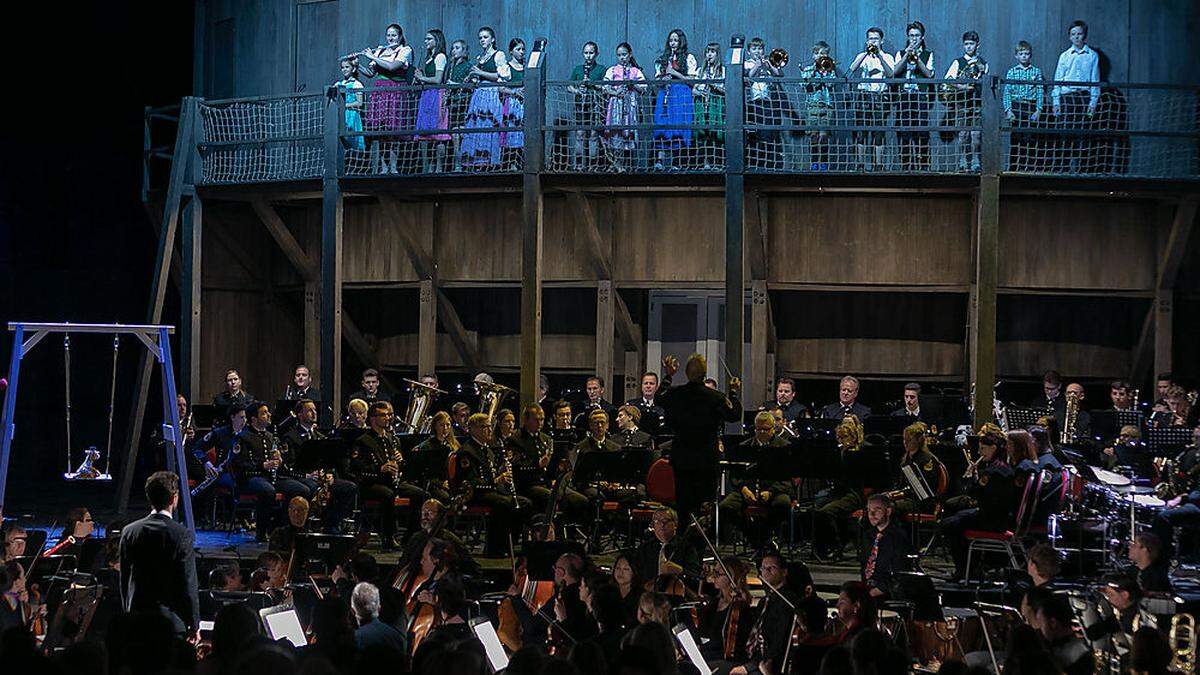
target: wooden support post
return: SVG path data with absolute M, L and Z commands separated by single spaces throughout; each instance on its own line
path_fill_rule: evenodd
M 741 379 L 744 331 L 744 232 L 745 225 L 744 202 L 744 96 L 732 95 L 727 98 L 726 126 L 725 221 L 725 367 L 720 371 Z M 727 92 L 743 92 L 742 46 L 738 45 L 731 49 L 726 71 L 725 84 Z
M 196 131 L 201 128 L 197 118 L 199 114 L 198 99 L 186 96 L 181 104 L 180 121 L 174 146 L 173 160 L 155 264 L 155 273 L 151 281 L 150 298 L 146 323 L 150 325 L 160 324 L 176 236 L 180 206 L 185 191 L 194 191 L 194 170 L 198 174 L 200 168 L 196 164 Z M 134 402 L 126 439 L 125 460 L 121 466 L 121 483 L 116 499 L 118 513 L 124 514 L 127 510 L 137 453 L 140 443 L 155 357 L 147 351 L 143 356 L 135 385 Z M 200 274 L 198 268 L 193 273 Z
M 541 178 L 544 162 L 545 77 L 544 70 L 546 53 L 544 49 L 546 42 L 543 38 L 535 41 L 526 69 L 525 80 L 525 137 L 523 188 L 522 265 L 520 366 L 520 399 L 522 406 L 537 401 L 539 394 L 541 359 L 542 285 L 544 260 L 543 237 L 544 197 Z
M 626 350 L 624 354 L 624 391 L 623 400 L 627 401 L 636 398 L 640 397 L 640 388 L 641 376 L 644 369 L 644 363 L 639 352 Z
M 606 388 L 612 388 L 614 322 L 613 289 L 611 280 L 600 280 L 597 287 L 595 375 L 601 377 Z
M 1154 373 L 1172 372 L 1173 330 L 1173 289 L 1157 289 L 1153 308 L 1154 318 Z
M 419 291 L 418 357 L 417 362 L 417 371 L 418 377 L 435 374 L 437 354 L 436 350 L 437 332 L 437 307 L 434 283 L 431 279 L 420 280 Z
M 1187 197 L 1176 208 L 1168 238 L 1158 258 L 1154 301 L 1146 316 L 1138 342 L 1134 349 L 1131 361 L 1130 381 L 1136 387 L 1147 375 L 1147 370 L 1153 365 L 1155 373 L 1172 371 L 1174 287 L 1194 225 L 1200 200 L 1194 197 Z
M 975 423 L 977 427 L 984 422 L 993 421 L 993 401 L 996 372 L 997 310 L 999 203 L 999 171 L 1000 163 L 998 102 L 996 98 L 996 77 L 988 76 L 985 80 L 993 85 L 982 93 L 985 99 L 983 106 L 980 183 L 976 197 L 975 244 L 975 294 L 969 318 L 971 327 L 973 366 L 975 377 Z
M 325 423 L 334 423 L 340 418 L 342 345 L 342 252 L 344 216 L 344 202 L 339 179 L 343 157 L 343 147 L 340 137 L 343 124 L 343 102 L 336 96 L 334 104 L 327 106 L 325 111 L 324 142 L 325 153 L 323 172 L 321 248 L 319 284 L 321 293 L 320 306 L 320 383 L 322 398 L 327 405 L 323 410 L 332 412 L 332 419 L 324 419 Z
M 203 220 L 202 202 L 198 195 L 193 194 L 183 213 L 181 245 L 183 268 L 181 278 L 187 282 L 182 286 L 181 311 L 181 389 L 190 404 L 195 404 L 201 393 L 200 373 L 202 300 L 202 258 Z
M 320 383 L 323 379 L 321 375 L 321 348 L 320 337 L 321 333 L 320 294 L 320 282 L 316 281 L 306 281 L 304 285 L 303 308 L 303 354 L 304 364 L 309 368 L 311 377 L 315 382 Z

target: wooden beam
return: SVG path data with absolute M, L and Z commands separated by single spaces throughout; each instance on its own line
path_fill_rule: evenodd
M 483 367 L 476 342 L 468 334 L 458 314 L 451 301 L 442 290 L 437 289 L 437 308 L 442 324 L 446 329 L 450 339 L 465 367 L 473 373 L 482 371 Z
M 602 378 L 605 387 L 612 387 L 613 358 L 614 316 L 614 306 L 612 281 L 603 280 L 598 283 L 596 309 L 595 374 Z
M 251 202 L 251 206 L 286 257 L 304 281 L 315 281 L 319 279 L 320 270 L 316 262 L 305 252 L 276 211 L 265 199 L 257 199 Z
M 1159 289 L 1153 306 L 1154 324 L 1154 373 L 1172 372 L 1173 367 L 1173 289 Z
M 630 351 L 626 350 L 624 354 L 624 395 L 622 400 L 630 400 L 640 396 L 640 381 L 644 366 L 644 362 L 640 353 L 636 351 Z
M 726 135 L 725 200 L 724 226 L 725 234 L 724 258 L 725 278 L 725 310 L 724 341 L 725 367 L 721 369 L 728 378 L 742 378 L 743 364 L 745 273 L 746 260 L 745 256 L 746 222 L 744 133 L 731 133 Z M 725 72 L 725 92 L 743 92 L 744 74 L 741 62 L 742 48 L 729 49 Z M 726 98 L 726 123 L 729 129 L 741 130 L 745 120 L 745 101 L 742 95 L 734 95 Z
M 975 379 L 975 426 L 992 420 L 994 383 L 996 379 L 997 299 L 998 264 L 999 176 L 984 174 L 981 178 L 976 210 L 975 237 L 976 242 L 975 291 L 969 317 L 972 342 L 973 372 Z
M 309 281 L 304 284 L 303 296 L 304 312 L 303 320 L 304 360 L 305 365 L 310 369 L 310 374 L 315 382 L 320 382 L 320 349 L 320 286 L 319 281 Z
M 1198 203 L 1195 197 L 1184 198 L 1176 207 L 1168 237 L 1159 256 L 1154 301 L 1147 313 L 1131 358 L 1130 381 L 1135 385 L 1145 377 L 1152 365 L 1155 372 L 1170 372 L 1172 363 L 1173 337 L 1173 311 L 1174 287 L 1194 225 Z
M 419 294 L 418 353 L 417 373 L 418 377 L 434 373 L 436 368 L 437 312 L 436 292 L 433 280 L 429 279 L 420 280 Z
M 217 245 L 223 249 L 226 256 L 244 270 L 252 281 L 261 287 L 266 285 L 267 281 L 263 272 L 265 265 L 256 266 L 254 259 L 247 253 L 243 245 L 231 236 L 226 227 L 210 227 L 206 233 Z
M 409 259 L 418 276 L 423 279 L 432 279 L 436 281 L 436 265 L 432 256 L 416 238 L 410 228 L 399 226 L 403 219 L 400 212 L 400 203 L 395 197 L 388 195 L 379 195 L 378 199 L 384 213 L 385 220 L 395 224 L 394 231 L 400 238 Z
M 180 342 L 182 386 L 177 390 L 186 396 L 190 404 L 194 404 L 200 393 L 201 325 L 203 291 L 201 282 L 203 222 L 202 200 L 194 194 L 183 211 L 181 246 L 183 250 L 182 263 L 183 277 L 188 280 L 187 285 L 181 287 L 182 328 Z
M 597 279 L 606 280 L 612 280 L 610 247 L 605 245 L 600 235 L 594 212 L 584 194 L 579 189 L 567 192 L 567 198 L 575 213 L 577 226 L 578 240 L 583 246 L 584 252 Z
M 1192 232 L 1197 212 L 1198 200 L 1193 197 L 1184 200 L 1177 206 L 1168 240 L 1164 250 L 1160 258 L 1157 279 L 1157 290 L 1173 289 L 1186 252 L 1187 244 Z
M 769 273 L 768 220 L 767 222 L 769 204 L 766 196 L 758 191 L 750 191 L 745 194 L 746 206 L 746 228 L 745 239 L 747 243 L 747 257 L 752 280 L 767 279 Z
M 771 375 L 767 369 L 767 359 L 769 339 L 770 303 L 765 280 L 757 279 L 751 281 L 752 295 L 751 307 L 750 366 L 749 380 L 745 389 L 749 405 L 754 405 L 759 401 L 771 400 Z
M 525 71 L 525 91 L 527 95 L 524 124 L 536 132 L 525 136 L 522 188 L 521 262 L 522 268 L 520 359 L 520 402 L 522 406 L 535 402 L 539 397 L 541 367 L 542 289 L 544 265 L 544 197 L 542 177 L 545 161 L 544 134 L 540 132 L 546 117 L 544 108 L 545 96 L 544 51 L 533 51 Z M 540 41 L 534 40 L 535 49 Z

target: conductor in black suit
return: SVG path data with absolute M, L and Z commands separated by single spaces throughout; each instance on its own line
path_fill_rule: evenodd
M 199 627 L 199 608 L 193 534 L 184 526 L 173 519 L 173 513 L 179 504 L 179 477 L 172 472 L 158 471 L 146 480 L 145 492 L 153 510 L 149 515 L 126 526 L 121 532 L 119 548 L 122 606 L 127 611 L 147 611 L 161 613 L 171 621 L 177 634 L 192 636 Z
M 671 462 L 675 476 L 676 508 L 680 522 L 689 523 L 691 514 L 698 513 L 700 505 L 715 497 L 718 472 L 717 468 L 719 455 L 718 444 L 724 422 L 736 422 L 742 420 L 742 406 L 738 397 L 742 383 L 735 377 L 729 380 L 730 397 L 704 384 L 707 367 L 704 357 L 693 353 L 685 367 L 688 383 L 672 388 L 670 382 L 678 367 L 678 361 L 673 357 L 665 357 L 663 364 L 665 377 L 658 400 L 665 412 L 665 421 L 675 432 Z

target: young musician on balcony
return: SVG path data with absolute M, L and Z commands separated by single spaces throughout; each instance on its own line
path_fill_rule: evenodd
M 1069 25 L 1068 34 L 1071 46 L 1060 54 L 1054 76 L 1055 82 L 1100 82 L 1099 54 L 1087 44 L 1088 26 L 1084 21 L 1076 20 Z M 1060 128 L 1087 130 L 1092 124 L 1100 94 L 1099 86 L 1090 87 L 1078 84 L 1068 85 L 1055 84 L 1051 91 L 1054 114 Z M 1073 158 L 1076 162 L 1076 169 L 1083 173 L 1090 169 L 1092 143 L 1087 139 L 1065 137 L 1060 144 L 1060 153 L 1054 169 L 1059 172 L 1070 171 Z
M 698 66 L 695 56 L 689 52 L 686 34 L 680 29 L 674 29 L 669 33 L 663 51 L 656 62 L 656 78 L 663 83 L 658 89 L 653 114 L 654 124 L 660 127 L 690 126 L 694 120 L 694 108 L 693 95 L 687 80 L 696 78 Z M 660 171 L 666 168 L 675 169 L 676 154 L 692 145 L 692 132 L 690 128 L 658 128 L 653 132 L 657 151 L 656 155 L 655 170 Z
M 497 40 L 493 28 L 485 26 L 479 29 L 478 36 L 481 53 L 470 69 L 470 80 L 476 83 L 497 83 L 507 79 L 510 74 L 506 54 L 496 48 Z M 501 126 L 503 112 L 498 87 L 483 86 L 475 89 L 471 96 L 465 123 L 465 128 L 483 130 L 497 129 Z M 460 159 L 464 167 L 470 167 L 483 170 L 495 169 L 501 158 L 500 134 L 479 132 L 465 135 L 460 147 Z
M 345 130 L 349 132 L 363 132 L 363 124 L 361 112 L 363 105 L 361 92 L 356 92 L 364 87 L 358 79 L 359 72 L 357 61 L 354 57 L 340 58 L 339 65 L 342 79 L 334 84 L 338 93 L 344 97 L 345 104 L 344 119 Z M 364 137 L 360 135 L 347 139 L 346 145 L 347 149 L 361 151 L 365 149 Z
M 908 42 L 903 50 L 897 51 L 891 76 L 915 81 L 903 83 L 900 87 L 895 126 L 909 128 L 926 126 L 932 104 L 932 92 L 930 87 L 923 87 L 914 80 L 933 78 L 934 74 L 934 54 L 925 45 L 925 27 L 921 21 L 913 21 L 907 25 L 906 34 Z M 902 171 L 924 171 L 929 169 L 929 136 L 927 131 L 898 131 Z
M 864 50 L 857 55 L 847 70 L 847 75 L 862 80 L 883 80 L 895 72 L 895 60 L 882 49 L 884 34 L 882 28 L 872 27 L 866 31 L 867 40 Z M 884 127 L 887 113 L 888 84 L 881 82 L 861 81 L 856 86 L 856 95 L 854 99 L 854 125 L 868 127 Z M 859 171 L 884 167 L 883 149 L 886 132 L 861 129 L 854 132 Z
M 979 128 L 982 108 L 982 96 L 979 84 L 971 83 L 982 79 L 989 71 L 989 66 L 978 54 L 980 39 L 976 31 L 966 31 L 962 37 L 963 55 L 952 61 L 945 75 L 945 79 L 965 81 L 963 84 L 950 85 L 954 112 L 953 120 L 954 126 L 958 127 L 959 153 L 958 171 L 968 171 L 976 172 L 980 170 L 980 156 L 981 132 Z
M 500 87 L 502 102 L 502 127 L 523 128 L 524 116 L 524 86 L 526 45 L 524 40 L 514 37 L 509 44 L 509 76 L 504 80 L 512 86 Z M 524 131 L 508 131 L 501 133 L 501 142 L 503 163 L 506 168 L 514 171 L 520 168 L 520 161 L 524 146 Z
M 574 132 L 574 157 L 572 165 L 575 170 L 590 170 L 595 168 L 598 152 L 598 128 L 602 115 L 598 86 L 601 80 L 608 79 L 604 67 L 597 63 L 599 48 L 594 41 L 586 41 L 582 48 L 583 63 L 575 65 L 569 78 L 573 83 L 566 88 L 573 95 L 574 123 L 579 129 Z M 636 125 L 636 121 L 628 123 Z
M 1029 42 L 1023 40 L 1017 43 L 1014 54 L 1017 62 L 1005 74 L 1005 80 L 1017 80 L 1031 84 L 1005 84 L 1002 99 L 1006 117 L 1014 129 L 1033 127 L 1039 123 L 1044 107 L 1044 79 L 1041 70 L 1032 64 L 1032 48 Z M 1041 161 L 1039 145 L 1029 133 L 1013 133 L 1009 159 L 1009 169 L 1015 171 L 1037 171 L 1045 168 Z
M 697 132 L 697 141 L 705 170 L 723 164 L 725 132 L 725 110 L 726 106 L 724 84 L 714 83 L 697 84 L 695 88 L 695 120 L 697 125 L 705 127 Z M 707 80 L 724 80 L 725 72 L 719 44 L 714 42 L 705 45 L 704 62 L 698 79 Z
M 447 85 L 463 85 L 467 83 L 472 65 L 467 44 L 464 40 L 455 40 L 450 46 L 450 62 L 446 80 Z M 470 90 L 461 86 L 447 89 L 446 102 L 450 129 L 460 129 L 464 127 L 471 94 Z M 460 149 L 463 134 L 453 134 L 453 146 L 454 164 L 452 169 L 455 173 L 461 170 Z
M 364 49 L 357 55 L 367 59 L 363 74 L 372 78 L 371 87 L 376 90 L 369 93 L 367 102 L 366 127 L 373 131 L 402 129 L 412 125 L 411 94 L 400 89 L 411 81 L 412 48 L 408 46 L 401 26 L 393 23 L 386 28 L 384 45 L 371 49 Z M 399 174 L 399 162 L 398 137 L 383 137 L 372 142 L 372 157 L 380 156 L 379 173 Z M 380 144 L 384 146 L 380 154 Z
M 746 120 L 748 124 L 769 127 L 780 127 L 783 122 L 783 111 L 772 91 L 777 85 L 761 81 L 750 82 L 746 110 Z M 776 130 L 758 129 L 747 133 L 747 141 L 749 164 L 756 168 L 771 170 L 783 169 L 782 145 L 780 132 Z M 746 58 L 743 65 L 746 79 L 758 78 L 783 77 L 783 70 L 771 62 L 767 55 L 766 42 L 760 37 L 754 37 L 747 43 Z
M 604 92 L 608 98 L 604 121 L 605 127 L 635 125 L 639 122 L 639 98 L 646 89 L 645 83 L 646 77 L 634 57 L 632 46 L 625 41 L 616 47 L 617 63 L 604 72 L 603 79 L 609 83 L 604 86 Z M 637 131 L 633 129 L 615 129 L 605 128 L 604 133 L 605 142 L 614 157 L 614 166 L 618 172 L 632 169 L 637 142 Z
M 802 68 L 800 77 L 810 81 L 805 84 L 806 98 L 806 112 L 805 125 L 810 139 L 811 155 L 811 171 L 826 171 L 830 169 L 831 160 L 830 149 L 830 132 L 825 128 L 833 122 L 835 113 L 834 102 L 834 84 L 822 80 L 835 80 L 838 76 L 835 63 L 831 57 L 829 44 L 823 40 L 815 43 L 812 48 L 812 63 L 806 65 Z
M 445 36 L 440 29 L 430 29 L 425 36 L 425 56 L 419 69 L 414 72 L 413 79 L 424 86 L 418 102 L 416 127 L 420 130 L 444 130 L 450 128 L 446 91 L 440 85 L 446 81 L 447 64 Z M 446 131 L 418 134 L 417 139 L 424 142 L 424 172 L 429 173 L 439 173 L 445 170 L 446 143 L 451 137 Z

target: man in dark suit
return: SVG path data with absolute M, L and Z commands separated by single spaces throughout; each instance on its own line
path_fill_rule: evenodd
M 839 385 L 839 401 L 823 407 L 818 414 L 819 418 L 841 420 L 848 416 L 853 415 L 861 421 L 871 414 L 870 408 L 857 402 L 860 384 L 856 377 L 848 375 L 842 378 Z
M 698 512 L 700 505 L 715 498 L 717 482 L 718 443 L 724 422 L 738 422 L 742 420 L 743 409 L 739 397 L 742 382 L 736 377 L 729 379 L 729 397 L 705 385 L 707 366 L 705 358 L 698 354 L 692 354 L 685 367 L 688 383 L 671 388 L 671 378 L 678 369 L 678 361 L 673 357 L 665 357 L 663 365 L 665 376 L 658 400 L 665 412 L 665 421 L 676 432 L 672 446 L 671 461 L 675 479 L 676 507 L 680 521 L 686 525 L 691 523 L 690 516 Z
M 180 485 L 178 475 L 160 470 L 146 480 L 145 492 L 153 510 L 149 515 L 126 526 L 121 533 L 119 547 L 121 594 L 125 611 L 143 611 L 160 612 L 170 620 L 177 634 L 195 635 L 199 625 L 199 608 L 193 534 L 185 527 L 173 519 L 173 513 L 178 506 Z
M 864 533 L 861 551 L 861 569 L 863 580 L 870 588 L 870 594 L 877 597 L 890 595 L 895 572 L 908 570 L 908 555 L 913 551 L 908 538 L 902 527 L 891 522 L 894 511 L 893 502 L 887 494 L 875 493 L 868 499 L 866 511 L 870 528 Z
M 351 596 L 352 609 L 358 624 L 354 634 L 355 645 L 360 653 L 374 648 L 393 652 L 397 659 L 401 661 L 408 652 L 407 636 L 379 619 L 380 609 L 380 592 L 376 586 L 368 582 L 359 582 L 353 589 Z

